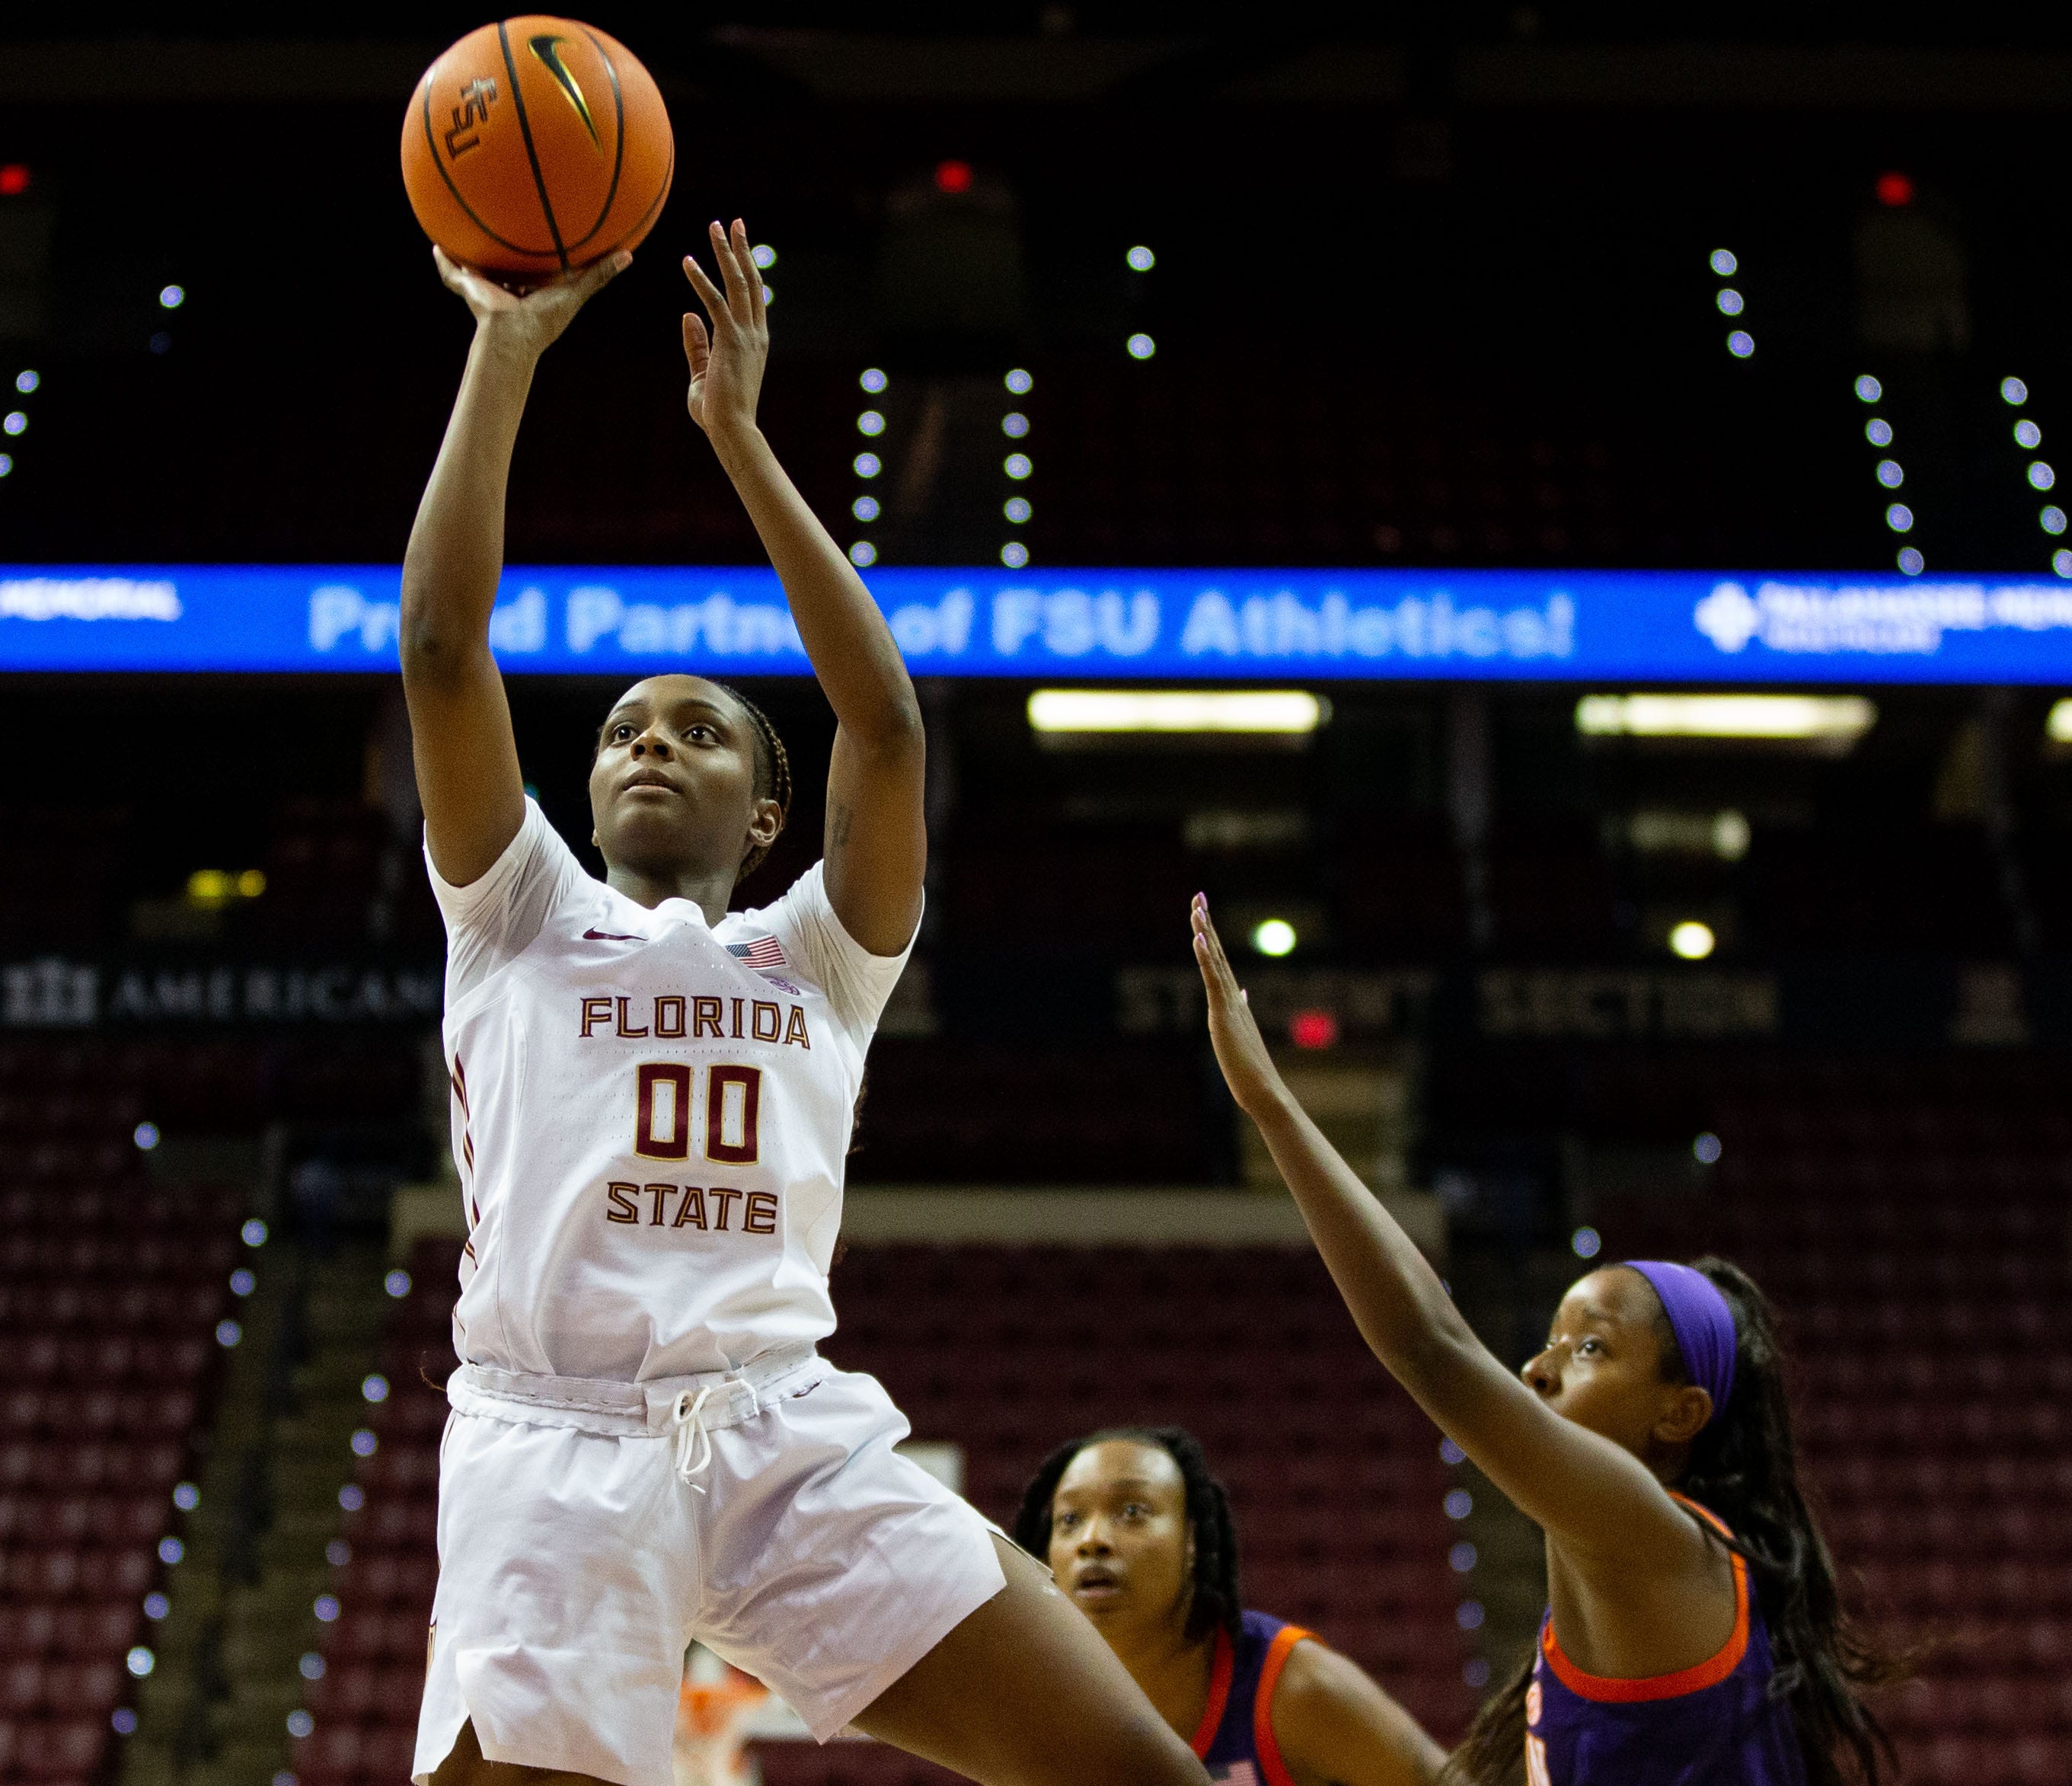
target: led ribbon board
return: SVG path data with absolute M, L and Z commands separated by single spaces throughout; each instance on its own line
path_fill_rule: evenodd
M 2072 683 L 2072 582 L 1670 572 L 1157 570 L 891 568 L 867 579 L 915 673 L 1059 679 L 1608 681 L 1675 684 Z M 397 664 L 400 574 L 395 566 L 0 566 L 0 671 L 393 672 Z M 513 568 L 506 572 L 491 627 L 492 645 L 507 672 L 630 677 L 671 668 L 750 676 L 810 673 L 774 574 L 767 568 Z

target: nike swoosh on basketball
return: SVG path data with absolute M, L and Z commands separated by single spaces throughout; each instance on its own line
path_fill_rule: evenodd
M 647 939 L 638 936 L 604 932 L 593 928 L 585 931 L 582 940 L 627 940 L 643 941 Z
M 572 72 L 568 68 L 561 55 L 560 46 L 565 39 L 551 34 L 540 34 L 528 39 L 528 47 L 535 57 L 544 65 L 579 115 L 594 145 L 602 147 L 589 105 Z

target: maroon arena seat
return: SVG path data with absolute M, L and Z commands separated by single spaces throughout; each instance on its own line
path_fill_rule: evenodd
M 238 1255 L 238 1195 L 146 1182 L 130 1132 L 147 1108 L 135 1060 L 125 1049 L 10 1042 L 0 1047 L 0 1344 L 10 1366 L 0 1400 L 0 1713 L 6 1718 L 0 1776 L 60 1786 L 84 1785 L 102 1772 L 114 1711 L 134 1689 L 122 1659 L 144 1623 L 143 1599 L 162 1572 L 156 1546 L 179 1523 L 171 1492 L 185 1469 L 221 1352 L 211 1331 L 231 1296 L 228 1278 Z
M 14 1726 L 13 1778 L 36 1782 L 85 1781 L 97 1772 L 110 1735 L 107 1718 L 61 1716 L 18 1722 Z

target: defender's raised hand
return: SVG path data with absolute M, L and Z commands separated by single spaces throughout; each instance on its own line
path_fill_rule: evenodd
M 711 320 L 686 312 L 682 318 L 683 341 L 690 375 L 686 405 L 692 418 L 717 445 L 752 430 L 769 344 L 763 285 L 754 259 L 744 222 L 737 217 L 730 233 L 716 220 L 709 227 L 712 249 L 724 288 L 716 286 L 693 257 L 684 257 L 683 270 Z
M 536 356 L 557 340 L 588 299 L 631 264 L 631 253 L 623 249 L 583 269 L 566 274 L 521 295 L 506 288 L 479 270 L 454 261 L 436 245 L 432 251 L 442 281 L 466 302 L 481 331 Z
M 1256 1119 L 1285 1093 L 1285 1085 L 1268 1051 L 1245 994 L 1238 984 L 1218 933 L 1210 917 L 1205 894 L 1196 894 L 1190 908 L 1194 951 L 1207 992 L 1211 1038 L 1218 1061 L 1235 1102 Z

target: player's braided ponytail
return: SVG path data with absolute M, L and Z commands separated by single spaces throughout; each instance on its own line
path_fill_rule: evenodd
M 1775 1666 L 1770 1691 L 1792 1707 L 1811 1786 L 1841 1786 L 1845 1780 L 1877 1784 L 1896 1770 L 1892 1747 L 1881 1722 L 1863 1698 L 1864 1691 L 1906 1678 L 1921 1653 L 1883 1646 L 1844 1607 L 1835 1566 L 1800 1476 L 1776 1314 L 1749 1275 L 1725 1260 L 1708 1256 L 1692 1261 L 1729 1301 L 1737 1333 L 1736 1385 L 1725 1409 L 1697 1437 L 1679 1488 L 1727 1522 L 1748 1562 L 1769 1630 Z M 1683 1361 L 1671 1331 L 1663 1352 L 1667 1374 L 1679 1373 Z
M 735 687 L 721 682 L 716 685 L 737 702 L 750 722 L 754 737 L 754 792 L 758 798 L 773 798 L 779 808 L 779 834 L 787 817 L 794 790 L 787 751 L 771 720 L 756 704 Z M 746 853 L 736 875 L 737 883 L 754 872 L 767 858 L 771 846 L 758 844 Z
M 1191 1641 L 1220 1628 L 1235 1641 L 1240 1634 L 1242 1615 L 1237 1544 L 1226 1489 L 1213 1475 L 1199 1441 L 1182 1427 L 1123 1426 L 1102 1430 L 1061 1446 L 1042 1461 L 1026 1490 L 1013 1528 L 1015 1543 L 1048 1564 L 1053 1504 L 1059 1483 L 1075 1458 L 1089 1446 L 1110 1440 L 1124 1440 L 1156 1446 L 1170 1455 L 1183 1478 L 1186 1510 L 1194 1543 L 1192 1581 L 1184 1635 Z

